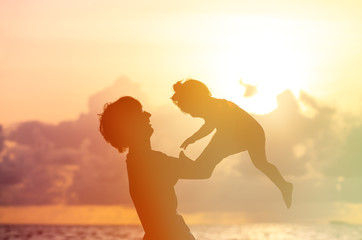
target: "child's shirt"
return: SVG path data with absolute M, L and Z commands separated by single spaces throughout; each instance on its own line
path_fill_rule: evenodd
M 255 131 L 263 131 L 260 125 L 251 115 L 234 103 L 225 99 L 216 99 L 214 109 L 210 110 L 210 114 L 204 118 L 206 124 L 211 127 L 215 127 L 218 134 L 225 134 L 230 136 L 239 135 L 241 132 L 243 136 L 250 135 L 255 135 Z

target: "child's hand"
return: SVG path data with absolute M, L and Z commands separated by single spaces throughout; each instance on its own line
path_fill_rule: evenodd
M 181 144 L 180 148 L 183 148 L 185 150 L 186 149 L 188 145 L 194 143 L 194 141 L 193 141 L 189 138 L 187 139 Z

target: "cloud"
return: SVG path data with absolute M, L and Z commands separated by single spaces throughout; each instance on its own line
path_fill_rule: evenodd
M 333 145 L 340 144 L 340 139 L 338 134 L 334 133 L 335 117 L 335 110 L 328 107 L 318 107 L 314 99 L 302 93 L 301 102 L 307 105 L 315 111 L 315 116 L 311 118 L 303 115 L 298 101 L 291 91 L 285 91 L 277 97 L 278 104 L 278 108 L 274 111 L 268 114 L 257 117 L 260 121 L 265 130 L 267 139 L 267 151 L 271 161 L 275 161 L 283 170 L 287 174 L 291 174 L 296 176 L 300 176 L 307 173 L 309 163 L 317 161 L 323 162 L 325 157 L 320 156 L 323 152 L 321 150 L 328 149 L 331 156 L 335 154 Z
M 140 85 L 131 81 L 125 77 L 121 77 L 114 82 L 111 86 L 93 95 L 89 98 L 88 105 L 90 114 L 97 114 L 102 112 L 104 104 L 109 102 L 113 102 L 122 96 L 131 96 L 137 99 L 143 103 L 148 102 L 148 98 L 142 90 Z
M 3 128 L 1 124 L 0 127 L 0 153 L 1 153 L 4 147 L 4 139 Z
M 127 205 L 131 203 L 128 192 L 128 184 L 124 160 L 124 156 L 121 156 L 104 141 L 98 130 L 98 118 L 97 114 L 102 112 L 104 102 L 114 101 L 123 95 L 137 96 L 140 100 L 145 98 L 138 85 L 131 82 L 125 78 L 120 78 L 110 87 L 90 97 L 89 102 L 89 113 L 81 114 L 76 121 L 65 121 L 55 125 L 46 124 L 39 121 L 24 122 L 20 124 L 6 136 L 5 141 L 8 145 L 3 151 L 0 163 L 0 205 L 25 205 L 64 204 L 123 204 Z
M 325 168 L 325 173 L 332 176 L 342 176 L 346 178 L 354 178 L 362 176 L 362 150 L 361 146 L 362 134 L 362 125 L 357 125 L 350 128 L 347 132 L 345 140 L 340 147 L 336 146 L 341 149 L 337 157 L 331 159 L 329 166 Z
M 241 78 L 241 81 L 240 79 L 239 84 L 245 88 L 245 90 L 243 96 L 246 97 L 250 97 L 254 96 L 257 92 L 257 87 L 256 85 L 252 85 L 244 83 Z
M 324 206 L 332 206 L 336 202 L 344 202 L 361 203 L 362 197 L 357 190 L 361 184 L 360 157 L 362 153 L 358 144 L 362 138 L 362 125 L 351 125 L 346 119 L 344 125 L 349 128 L 340 127 L 339 120 L 344 117 L 337 110 L 319 103 L 316 99 L 302 92 L 299 100 L 288 90 L 278 96 L 278 109 L 268 114 L 255 116 L 265 129 L 267 140 L 267 152 L 268 160 L 275 164 L 286 178 L 295 184 L 294 209 L 287 213 L 278 189 L 259 171 L 253 166 L 246 152 L 234 155 L 222 161 L 217 167 L 210 180 L 180 180 L 177 186 L 180 211 L 190 214 L 197 214 L 203 212 L 242 212 L 244 217 L 249 220 L 278 221 L 288 221 L 293 218 L 305 219 L 328 215 Z M 139 99 L 143 104 L 145 110 L 151 112 L 151 123 L 155 130 L 152 139 L 152 148 L 177 157 L 179 150 L 179 145 L 202 125 L 202 120 L 193 118 L 182 113 L 170 101 L 161 106 L 151 106 L 146 96 L 142 91 L 141 87 L 125 78 L 121 78 L 108 88 L 89 97 L 89 111 L 80 115 L 76 121 L 65 121 L 55 125 L 50 125 L 37 121 L 21 123 L 7 135 L 0 135 L 0 143 L 4 143 L 0 164 L 0 205 L 43 205 L 52 204 L 85 205 L 115 205 L 132 206 L 128 191 L 128 185 L 125 161 L 125 156 L 120 154 L 103 140 L 98 131 L 98 115 L 102 110 L 104 103 L 116 100 L 123 95 L 130 95 Z M 187 153 L 195 159 L 209 142 L 210 136 L 190 146 Z M 301 104 L 312 110 L 314 116 L 307 116 L 302 112 Z

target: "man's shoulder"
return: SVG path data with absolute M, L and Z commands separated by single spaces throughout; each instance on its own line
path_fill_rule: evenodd
M 147 164 L 155 165 L 153 164 L 160 165 L 167 165 L 171 164 L 171 165 L 175 164 L 179 162 L 179 158 L 171 156 L 168 155 L 162 152 L 154 150 L 149 151 L 149 152 L 141 154 L 136 154 L 138 155 L 132 154 L 133 155 L 128 154 L 126 159 L 127 165 L 133 165 L 144 164 L 149 165 Z
M 160 159 L 177 159 L 177 158 L 170 156 L 162 152 L 153 150 L 152 153 L 152 157 Z

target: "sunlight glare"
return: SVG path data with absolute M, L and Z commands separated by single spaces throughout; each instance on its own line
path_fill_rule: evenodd
M 219 97 L 228 99 L 235 102 L 245 109 L 254 113 L 263 114 L 273 111 L 277 107 L 276 96 L 287 89 L 291 90 L 296 96 L 306 84 L 308 78 L 307 73 L 307 61 L 309 57 L 303 51 L 303 44 L 300 39 L 302 37 L 292 31 L 287 31 L 291 27 L 284 27 L 288 22 L 285 23 L 281 21 L 273 22 L 259 20 L 255 22 L 249 21 L 248 24 L 255 24 L 253 29 L 243 27 L 244 23 L 240 23 L 240 32 L 230 32 L 233 40 L 227 40 L 213 57 L 216 83 L 215 84 L 215 94 Z M 243 98 L 244 87 L 239 84 L 240 78 L 245 83 L 258 86 L 256 95 L 250 98 Z

